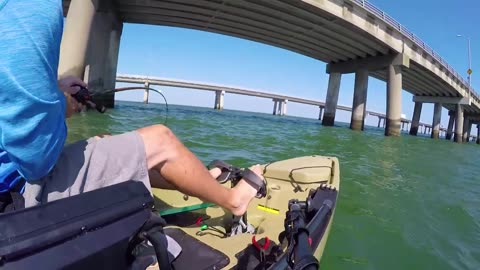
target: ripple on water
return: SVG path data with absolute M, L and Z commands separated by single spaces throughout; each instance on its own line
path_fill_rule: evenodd
M 365 132 L 350 131 L 345 124 L 332 128 L 320 126 L 319 121 L 292 117 L 275 117 L 270 115 L 226 110 L 219 112 L 208 109 L 180 106 L 170 106 L 167 124 L 182 141 L 205 163 L 218 158 L 243 166 L 313 154 L 336 156 L 340 159 L 341 179 L 341 189 L 333 226 L 322 262 L 323 269 L 480 269 L 480 168 L 477 163 L 480 158 L 480 151 L 476 145 L 458 145 L 442 140 L 436 141 L 423 137 L 413 137 L 405 135 L 399 138 L 384 137 L 382 129 L 367 127 Z M 106 132 L 117 134 L 147 125 L 165 123 L 165 109 L 164 105 L 117 102 L 119 108 L 102 115 L 94 112 L 73 117 L 69 122 L 69 142 Z

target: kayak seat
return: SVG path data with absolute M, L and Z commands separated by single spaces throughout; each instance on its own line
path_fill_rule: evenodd
M 152 219 L 152 210 L 153 200 L 148 190 L 141 182 L 133 181 L 126 181 L 118 184 L 36 206 L 0 215 L 0 259 L 0 269 L 7 269 L 66 269 L 130 269 L 134 259 L 127 255 L 130 246 L 138 233 L 142 232 L 143 226 Z M 156 223 L 152 223 L 153 228 L 162 229 Z
M 213 248 L 191 236 L 181 229 L 177 228 L 165 228 L 164 230 L 165 234 L 171 237 L 182 247 L 182 251 L 172 264 L 175 269 L 194 269 L 198 270 L 209 269 L 222 269 L 230 263 L 228 256 L 218 250 Z

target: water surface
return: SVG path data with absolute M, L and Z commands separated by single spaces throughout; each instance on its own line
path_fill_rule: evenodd
M 382 129 L 367 127 L 365 132 L 352 131 L 342 124 L 337 127 L 323 127 L 317 120 L 224 110 L 220 112 L 209 109 L 170 105 L 167 124 L 184 143 L 205 163 L 215 159 L 222 159 L 241 166 L 315 154 L 335 156 L 340 159 L 341 179 L 341 190 L 333 226 L 321 264 L 322 269 L 480 269 L 480 146 L 473 144 L 460 145 L 442 140 L 437 141 L 424 137 L 414 137 L 404 134 L 401 138 L 384 137 Z M 70 142 L 107 132 L 116 134 L 152 124 L 165 123 L 165 105 L 117 102 L 117 107 L 103 115 L 93 112 L 77 115 L 68 121 Z

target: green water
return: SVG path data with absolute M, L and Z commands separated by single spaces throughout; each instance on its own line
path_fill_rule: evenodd
M 322 269 L 480 269 L 480 152 L 480 146 L 472 144 L 460 145 L 442 140 L 436 141 L 426 138 L 403 135 L 399 138 L 384 137 L 381 129 L 367 128 L 365 132 L 354 132 L 343 126 L 331 128 L 321 126 L 318 121 L 291 117 L 276 117 L 269 115 L 225 110 L 221 112 L 201 108 L 170 106 L 167 124 L 196 155 L 205 163 L 218 158 L 243 166 L 306 155 L 331 155 L 339 158 L 341 167 L 341 190 L 333 226 L 321 264 Z M 76 116 L 69 120 L 69 142 L 106 132 L 117 134 L 147 125 L 165 122 L 165 105 L 117 102 L 117 108 L 103 115 L 93 112 Z

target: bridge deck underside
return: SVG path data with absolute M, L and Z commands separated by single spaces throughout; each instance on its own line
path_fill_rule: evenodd
M 209 0 L 147 0 L 143 1 L 127 0 L 112 0 L 119 17 L 125 22 L 168 26 L 194 29 L 228 35 L 263 43 L 293 51 L 328 63 L 334 63 L 390 53 L 390 47 L 360 28 L 317 7 L 299 0 L 284 0 L 280 1 L 260 0 L 239 0 L 231 1 Z M 404 69 L 403 82 L 403 88 L 414 95 L 452 97 L 457 97 L 461 95 L 449 84 L 417 63 L 411 61 L 410 69 Z M 369 75 L 385 81 L 386 77 L 386 71 L 376 71 Z M 68 12 L 69 1 L 64 1 L 64 15 Z M 480 112 L 478 108 L 471 106 L 466 111 Z
M 380 42 L 370 37 L 365 32 L 352 30 L 352 25 L 321 10 L 299 1 L 249 1 L 243 0 L 225 1 L 192 0 L 148 1 L 114 0 L 119 15 L 125 22 L 171 26 L 195 29 L 224 34 L 260 42 L 283 48 L 327 62 L 335 62 L 388 53 L 388 47 Z M 67 13 L 69 2 L 65 1 L 64 6 Z

